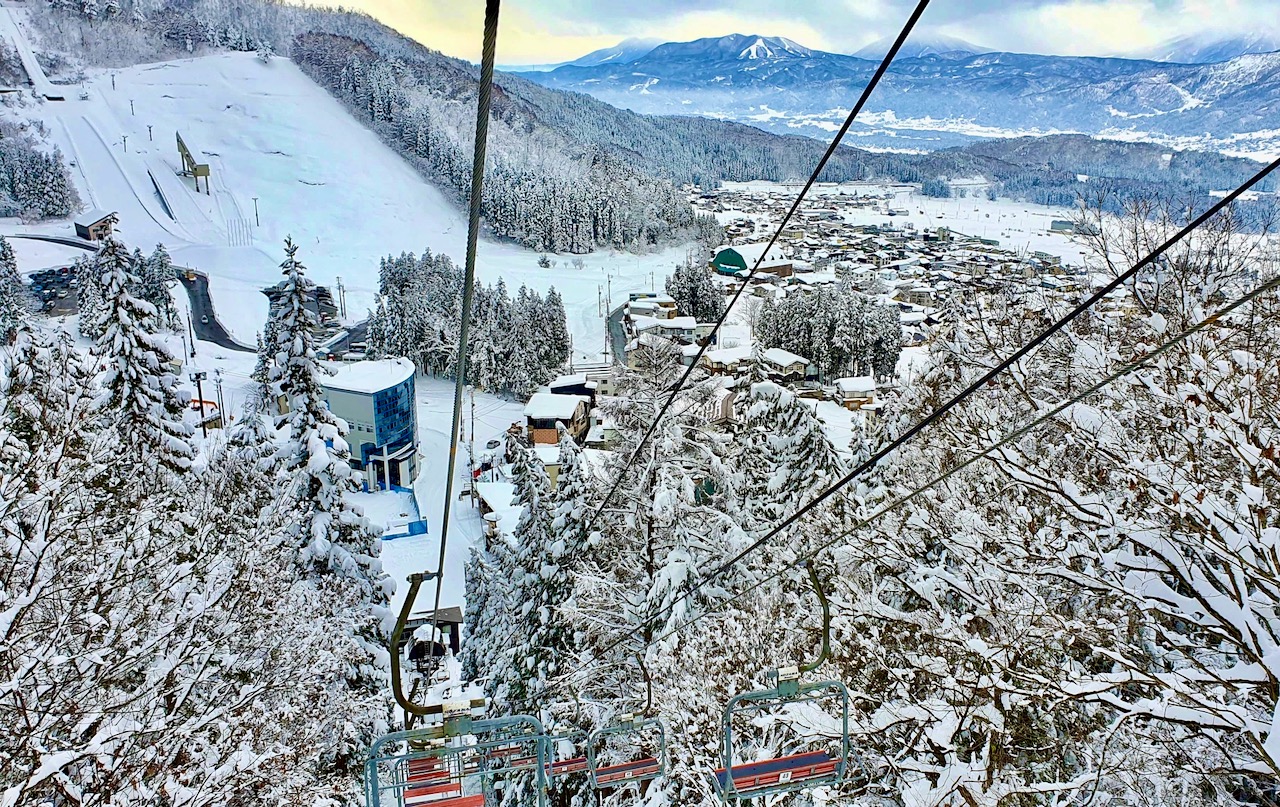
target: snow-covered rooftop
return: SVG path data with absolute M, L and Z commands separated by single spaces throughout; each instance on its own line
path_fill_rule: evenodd
M 749 359 L 753 350 L 749 347 L 740 346 L 736 347 L 722 348 L 708 351 L 703 355 L 709 362 L 721 364 L 731 364 Z
M 763 354 L 764 360 L 776 365 L 782 367 L 797 363 L 808 365 L 808 359 L 780 348 L 772 348 L 767 350 Z
M 79 215 L 75 218 L 74 223 L 86 227 L 97 223 L 110 216 L 116 215 L 115 211 L 99 208 L 95 208 Z
M 530 399 L 523 412 L 527 418 L 538 420 L 559 420 L 567 422 L 572 419 L 579 406 L 588 403 L 588 398 L 584 396 L 546 393 L 535 393 Z
M 780 262 L 786 262 L 785 256 L 777 245 L 776 245 L 765 254 L 767 243 L 755 243 L 751 244 L 731 245 L 723 245 L 716 250 L 716 255 L 727 249 L 731 249 L 737 252 L 744 260 L 749 268 L 764 255 L 767 262 L 775 263 Z
M 848 377 L 837 379 L 835 383 L 839 391 L 844 394 L 874 393 L 876 389 L 875 379 L 870 376 L 860 376 L 856 377 Z
M 328 389 L 368 394 L 372 394 L 394 386 L 413 376 L 416 370 L 412 362 L 403 358 L 388 358 L 326 365 L 334 370 L 334 375 L 324 375 L 321 380 L 324 387 Z
M 560 450 L 558 445 L 534 444 L 534 452 L 540 461 L 545 466 L 558 466 L 560 461 Z

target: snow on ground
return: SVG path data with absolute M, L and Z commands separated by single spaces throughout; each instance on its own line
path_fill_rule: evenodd
M 901 226 L 909 222 L 918 229 L 944 227 L 968 235 L 999 240 L 1002 249 L 1042 251 L 1061 256 L 1066 263 L 1078 263 L 1081 256 L 1079 248 L 1067 236 L 1048 232 L 1052 219 L 1073 219 L 1075 213 L 1073 209 L 1045 206 L 1006 199 L 990 200 L 985 197 L 985 184 L 969 183 L 964 186 L 971 196 L 942 199 L 923 196 L 916 187 L 899 184 L 851 182 L 814 185 L 808 198 L 845 195 L 876 196 L 888 193 L 895 194 L 890 207 L 908 210 L 906 215 L 889 216 L 884 212 L 885 202 L 880 200 L 875 207 L 844 210 L 844 220 L 850 223 Z M 724 182 L 725 187 L 732 190 L 772 193 L 780 197 L 790 197 L 798 193 L 798 188 L 773 182 Z M 759 216 L 740 211 L 723 211 L 716 216 L 723 223 L 743 216 L 759 220 Z
M 445 253 L 462 263 L 467 225 L 462 211 L 286 58 L 263 63 L 254 54 L 232 53 L 120 69 L 99 73 L 68 92 L 66 102 L 41 104 L 34 112 L 50 126 L 51 138 L 75 164 L 71 173 L 87 206 L 118 211 L 120 237 L 145 251 L 163 241 L 177 264 L 207 271 L 219 319 L 237 339 L 250 345 L 266 319 L 267 301 L 259 290 L 278 281 L 283 239 L 291 235 L 312 278 L 323 285 L 344 281 L 350 322 L 363 318 L 375 299 L 379 258 L 404 251 Z M 626 293 L 659 286 L 686 249 L 682 246 L 649 255 L 598 253 L 582 257 L 584 269 L 574 269 L 569 256 L 552 256 L 558 264 L 546 270 L 537 266 L 538 253 L 485 238 L 478 249 L 478 275 L 488 283 L 503 277 L 512 291 L 524 284 L 543 292 L 553 284 L 562 295 L 579 360 L 601 358 L 606 336 L 600 299 L 611 285 L 614 306 L 626 300 Z M 211 194 L 195 193 L 193 180 L 176 176 L 180 165 L 175 136 L 177 132 L 211 167 Z M 71 233 L 68 222 L 12 230 Z
M 78 258 L 91 254 L 84 250 L 59 244 L 35 240 L 14 238 L 9 240 L 19 267 L 20 272 L 25 275 L 49 268 L 68 266 Z

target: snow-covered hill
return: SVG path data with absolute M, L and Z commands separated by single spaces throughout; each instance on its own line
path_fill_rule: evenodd
M 938 34 L 926 36 L 911 36 L 899 51 L 899 58 L 917 58 L 942 55 L 955 56 L 972 55 L 990 52 L 990 49 L 979 46 L 959 38 Z M 871 60 L 881 60 L 887 54 L 894 40 L 889 36 L 868 44 L 854 53 L 853 57 Z
M 1149 52 L 1146 57 L 1157 61 L 1189 64 L 1206 64 L 1224 62 L 1243 55 L 1280 52 L 1280 33 L 1257 31 L 1251 34 L 1239 36 L 1224 36 L 1209 32 L 1181 37 L 1165 43 Z
M 121 238 L 146 250 L 163 241 L 177 263 L 207 272 L 219 318 L 238 340 L 251 344 L 266 318 L 267 302 L 260 289 L 278 281 L 282 239 L 292 235 L 314 280 L 330 286 L 342 277 L 351 320 L 359 320 L 373 303 L 381 256 L 428 249 L 463 260 L 466 224 L 460 209 L 288 60 L 277 58 L 265 64 L 249 53 L 233 53 L 115 70 L 114 80 L 104 72 L 83 85 L 89 97 L 81 101 L 77 87 L 66 102 L 42 105 L 38 113 L 50 127 L 51 138 L 75 164 L 72 177 L 89 206 L 119 211 Z M 649 256 L 588 255 L 580 271 L 565 259 L 549 270 L 537 267 L 537 253 L 484 238 L 479 248 L 479 273 L 487 283 L 503 277 L 513 289 L 524 283 L 541 291 L 554 284 L 562 293 L 580 357 L 599 358 L 606 326 L 599 314 L 598 287 L 611 282 L 615 296 L 659 282 L 683 253 L 683 247 Z M 187 145 L 205 154 L 212 171 L 209 195 L 194 192 L 192 180 L 178 177 L 179 161 L 174 134 L 180 132 Z M 63 223 L 35 229 L 68 229 Z

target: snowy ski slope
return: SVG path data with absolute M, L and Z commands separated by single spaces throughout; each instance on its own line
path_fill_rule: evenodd
M 66 102 L 42 105 L 38 113 L 49 123 L 53 139 L 76 164 L 71 171 L 87 205 L 119 211 L 121 238 L 146 250 L 163 241 L 177 263 L 206 271 L 219 318 L 237 339 L 250 344 L 265 320 L 268 305 L 260 289 L 277 281 L 284 237 L 292 235 L 314 280 L 325 285 L 344 279 L 350 321 L 360 320 L 374 301 L 379 258 L 404 251 L 446 252 L 461 263 L 465 245 L 465 217 L 462 211 L 286 58 L 263 63 L 254 54 L 234 53 L 115 70 L 115 90 L 108 72 L 86 82 L 87 100 L 74 87 Z M 536 267 L 537 253 L 485 239 L 479 249 L 479 276 L 490 283 L 502 276 L 513 289 L 524 283 L 543 292 L 553 284 L 562 293 L 580 359 L 599 359 L 604 340 L 604 320 L 599 314 L 598 291 L 611 283 L 615 304 L 629 292 L 659 284 L 685 251 L 683 247 L 648 256 L 601 254 L 586 256 L 584 270 L 573 269 L 565 257 L 552 270 Z M 193 180 L 179 176 L 175 132 L 203 150 L 211 168 L 211 194 L 195 193 Z

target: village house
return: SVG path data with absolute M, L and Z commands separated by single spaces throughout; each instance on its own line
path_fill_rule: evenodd
M 836 389 L 835 400 L 847 409 L 856 410 L 874 401 L 876 389 L 875 379 L 871 376 L 858 376 L 837 379 L 835 383 Z
M 804 379 L 810 362 L 806 358 L 779 348 L 772 348 L 765 351 L 761 357 L 765 373 L 769 379 L 778 382 L 796 382 Z
M 526 421 L 526 434 L 534 445 L 556 445 L 559 439 L 557 423 L 562 424 L 576 442 L 582 443 L 589 428 L 589 400 L 586 396 L 553 394 L 548 391 L 533 394 L 524 410 Z

